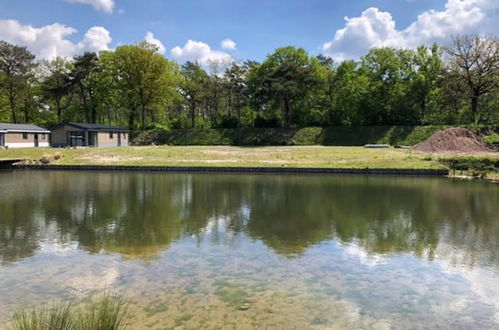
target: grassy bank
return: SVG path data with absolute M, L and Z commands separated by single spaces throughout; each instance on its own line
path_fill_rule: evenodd
M 398 169 L 445 169 L 438 159 L 416 153 L 406 149 L 367 149 L 360 147 L 334 147 L 312 146 L 280 147 L 238 147 L 216 146 L 207 147 L 201 146 L 190 146 L 180 147 L 164 146 L 158 147 L 150 146 L 144 147 L 76 149 L 20 149 L 0 150 L 0 158 L 15 158 L 26 159 L 30 162 L 38 162 L 43 161 L 58 165 L 119 165 L 142 166 L 195 166 L 218 167 L 272 167 L 305 168 Z
M 134 144 L 139 145 L 213 145 L 258 146 L 300 146 L 313 145 L 336 146 L 362 146 L 366 144 L 414 145 L 426 139 L 436 132 L 449 126 L 368 126 L 364 127 L 330 127 L 326 128 L 314 127 L 295 129 L 261 128 L 182 130 L 153 130 L 135 133 Z M 490 137 L 491 143 L 495 141 L 494 137 L 498 131 L 497 127 L 470 126 L 468 128 L 481 135 Z

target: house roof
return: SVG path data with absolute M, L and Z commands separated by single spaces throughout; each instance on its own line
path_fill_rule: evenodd
M 92 131 L 127 131 L 126 129 L 116 126 L 99 124 L 81 123 L 73 123 L 71 122 L 66 124 L 80 129 Z
M 34 125 L 24 124 L 16 124 L 4 123 L 0 123 L 0 131 L 5 132 L 18 132 L 39 133 L 51 133 L 48 130 Z

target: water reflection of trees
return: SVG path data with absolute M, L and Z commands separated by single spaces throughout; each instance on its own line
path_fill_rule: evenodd
M 81 248 L 93 253 L 102 252 L 119 253 L 128 258 L 150 258 L 158 255 L 178 239 L 194 236 L 200 243 L 206 235 L 216 244 L 226 244 L 247 235 L 263 242 L 277 253 L 288 256 L 304 253 L 307 249 L 328 239 L 334 239 L 344 242 L 354 242 L 370 253 L 410 253 L 431 259 L 440 246 L 451 247 L 450 252 L 460 250 L 459 258 L 464 258 L 467 264 L 472 265 L 484 257 L 489 262 L 497 262 L 499 230 L 499 190 L 496 185 L 479 182 L 461 182 L 416 178 L 337 176 L 202 175 L 183 175 L 135 173 L 93 173 L 17 172 L 0 176 L 0 184 L 11 189 L 0 197 L 0 260 L 5 263 L 32 256 L 40 247 L 40 238 L 55 237 L 61 242 L 76 241 Z

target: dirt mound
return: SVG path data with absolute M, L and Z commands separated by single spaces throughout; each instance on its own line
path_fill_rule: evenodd
M 413 149 L 417 151 L 428 153 L 469 153 L 471 154 L 476 153 L 491 152 L 492 150 L 471 131 L 463 128 L 450 128 L 436 133 L 426 140 L 414 146 Z

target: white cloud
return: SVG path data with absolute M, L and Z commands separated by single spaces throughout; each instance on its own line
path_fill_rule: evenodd
M 221 43 L 221 48 L 227 50 L 236 50 L 236 47 L 237 45 L 233 40 L 229 39 L 224 39 Z
M 429 10 L 419 15 L 416 20 L 405 29 L 397 30 L 395 21 L 390 13 L 381 11 L 377 8 L 372 7 L 367 9 L 358 17 L 350 18 L 346 17 L 346 26 L 336 32 L 333 40 L 323 45 L 323 52 L 338 59 L 355 58 L 366 53 L 372 47 L 390 47 L 413 48 L 419 45 L 446 41 L 451 35 L 474 32 L 489 32 L 498 27 L 499 23 L 492 17 L 497 15 L 495 9 L 499 8 L 499 2 L 495 0 L 448 0 L 443 11 Z
M 112 39 L 108 30 L 103 27 L 96 26 L 89 29 L 86 33 L 84 37 L 83 41 L 79 42 L 77 46 L 78 50 L 82 51 L 86 51 L 97 52 L 104 50 L 109 50 L 108 45 L 111 43 Z
M 50 59 L 58 56 L 65 57 L 70 57 L 76 54 L 86 51 L 96 51 L 107 50 L 112 40 L 109 31 L 102 27 L 95 26 L 89 29 L 85 34 L 82 41 L 75 43 L 66 38 L 76 33 L 76 29 L 57 23 L 52 24 L 37 28 L 30 25 L 24 25 L 15 20 L 0 20 L 0 39 L 16 45 L 25 46 L 36 55 L 38 59 Z
M 115 7 L 114 0 L 65 0 L 68 2 L 73 3 L 77 3 L 91 5 L 95 10 L 110 13 L 112 13 Z
M 151 32 L 147 32 L 145 37 L 145 41 L 158 47 L 158 50 L 160 54 L 164 54 L 166 49 L 162 42 L 154 37 L 154 34 Z
M 188 40 L 186 44 L 182 47 L 177 46 L 171 50 L 172 56 L 178 59 L 189 61 L 198 62 L 203 65 L 207 65 L 211 62 L 218 62 L 233 61 L 233 58 L 228 54 L 220 51 L 214 50 L 207 44 L 199 41 Z

